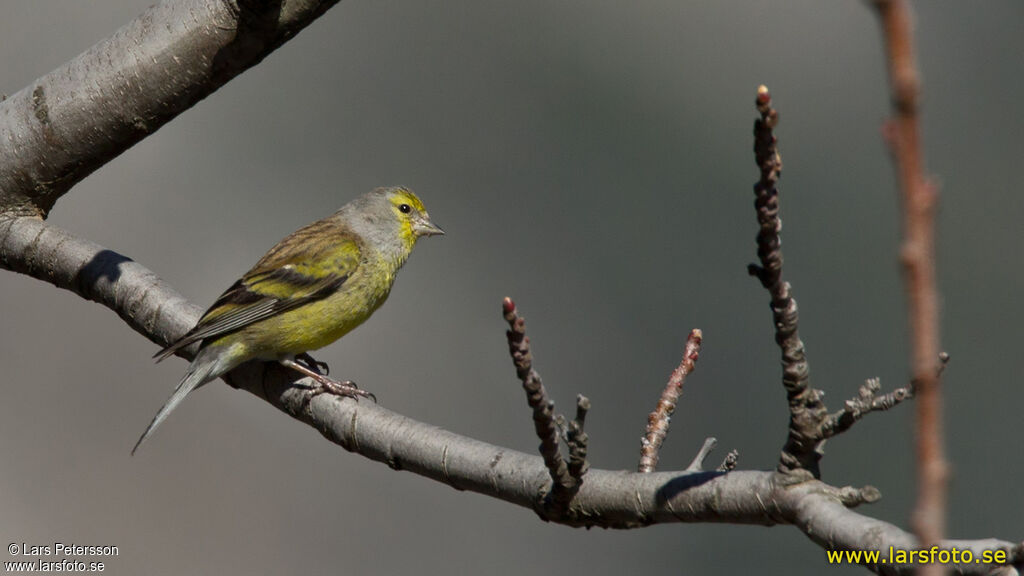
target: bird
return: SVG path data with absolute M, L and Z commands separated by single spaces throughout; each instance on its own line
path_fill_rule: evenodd
M 326 376 L 326 365 L 311 358 L 307 353 L 334 342 L 367 320 L 387 299 L 397 274 L 420 238 L 444 234 L 443 230 L 432 222 L 422 202 L 411 189 L 401 186 L 377 188 L 354 199 L 331 215 L 305 226 L 282 239 L 210 306 L 192 329 L 154 355 L 158 362 L 197 342 L 199 347 L 183 378 L 133 447 L 132 455 L 190 392 L 227 373 L 244 362 L 255 359 L 276 362 L 315 380 L 314 394 L 327 393 L 356 398 L 374 396 L 349 381 L 336 381 Z

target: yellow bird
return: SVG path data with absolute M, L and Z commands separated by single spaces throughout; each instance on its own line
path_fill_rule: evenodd
M 173 394 L 156 415 L 132 450 L 133 454 L 191 391 L 221 376 L 250 359 L 276 361 L 314 379 L 319 385 L 317 391 L 358 398 L 372 396 L 348 381 L 338 382 L 319 373 L 319 364 L 305 353 L 332 343 L 364 322 L 388 297 L 396 275 L 420 237 L 445 234 L 442 229 L 432 223 L 422 202 L 411 190 L 403 187 L 379 188 L 353 200 L 332 215 L 293 232 L 268 251 L 249 271 L 222 294 L 189 332 L 154 356 L 159 361 L 198 341 L 199 350 Z

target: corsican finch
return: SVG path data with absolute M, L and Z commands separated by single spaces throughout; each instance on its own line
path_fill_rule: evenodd
M 221 295 L 188 333 L 155 355 L 159 361 L 198 341 L 200 346 L 182 381 L 137 442 L 131 453 L 160 425 L 189 392 L 221 376 L 250 359 L 276 361 L 317 381 L 317 391 L 353 397 L 371 396 L 351 382 L 338 382 L 320 374 L 317 365 L 305 352 L 327 346 L 361 324 L 387 299 L 398 269 L 405 263 L 419 237 L 445 233 L 432 223 L 420 199 L 406 187 L 378 188 L 352 201 L 332 215 L 300 229 L 284 238 L 261 258 L 253 268 Z

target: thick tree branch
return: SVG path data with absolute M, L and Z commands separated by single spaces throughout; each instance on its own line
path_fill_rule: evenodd
M 150 9 L 106 39 L 0 103 L 0 210 L 11 214 L 45 216 L 59 197 L 76 183 L 263 58 L 335 4 L 338 0 L 166 0 Z
M 666 522 L 722 522 L 763 525 L 792 524 L 825 549 L 866 549 L 889 553 L 889 547 L 914 548 L 915 537 L 897 527 L 856 513 L 848 508 L 878 498 L 873 488 L 833 487 L 816 480 L 803 480 L 776 472 L 751 471 L 715 472 L 656 472 L 647 474 L 591 469 L 566 513 L 555 521 L 568 525 L 631 528 Z M 258 396 L 315 429 L 331 441 L 371 459 L 442 482 L 457 489 L 481 493 L 541 512 L 551 479 L 542 458 L 488 444 L 409 419 L 375 404 L 320 396 L 308 400 L 308 389 L 293 386 L 295 372 L 271 363 L 249 362 L 229 374 L 229 382 Z M 115 310 L 134 329 L 160 345 L 180 335 L 197 320 L 202 310 L 189 304 L 155 274 L 127 258 L 34 218 L 7 218 L 0 221 L 0 265 L 72 291 Z M 1012 565 L 997 568 L 1001 574 L 1019 574 L 1024 561 L 1024 545 L 994 539 L 943 541 L 943 546 L 975 551 L 1005 549 Z M 878 565 L 869 568 L 883 574 L 910 574 L 915 566 Z M 962 565 L 963 574 L 995 574 L 997 567 L 981 564 Z
M 113 310 L 134 330 L 162 347 L 177 339 L 195 324 L 204 310 L 190 303 L 151 271 L 128 258 L 34 217 L 11 217 L 0 212 L 0 267 L 27 275 L 70 291 Z

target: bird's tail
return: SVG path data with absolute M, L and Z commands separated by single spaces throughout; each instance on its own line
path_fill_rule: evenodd
M 210 348 L 204 348 L 190 365 L 187 372 L 171 396 L 161 408 L 136 443 L 131 452 L 133 456 L 139 447 L 184 399 L 191 391 L 216 378 L 227 370 L 219 370 L 221 366 L 219 355 Z

